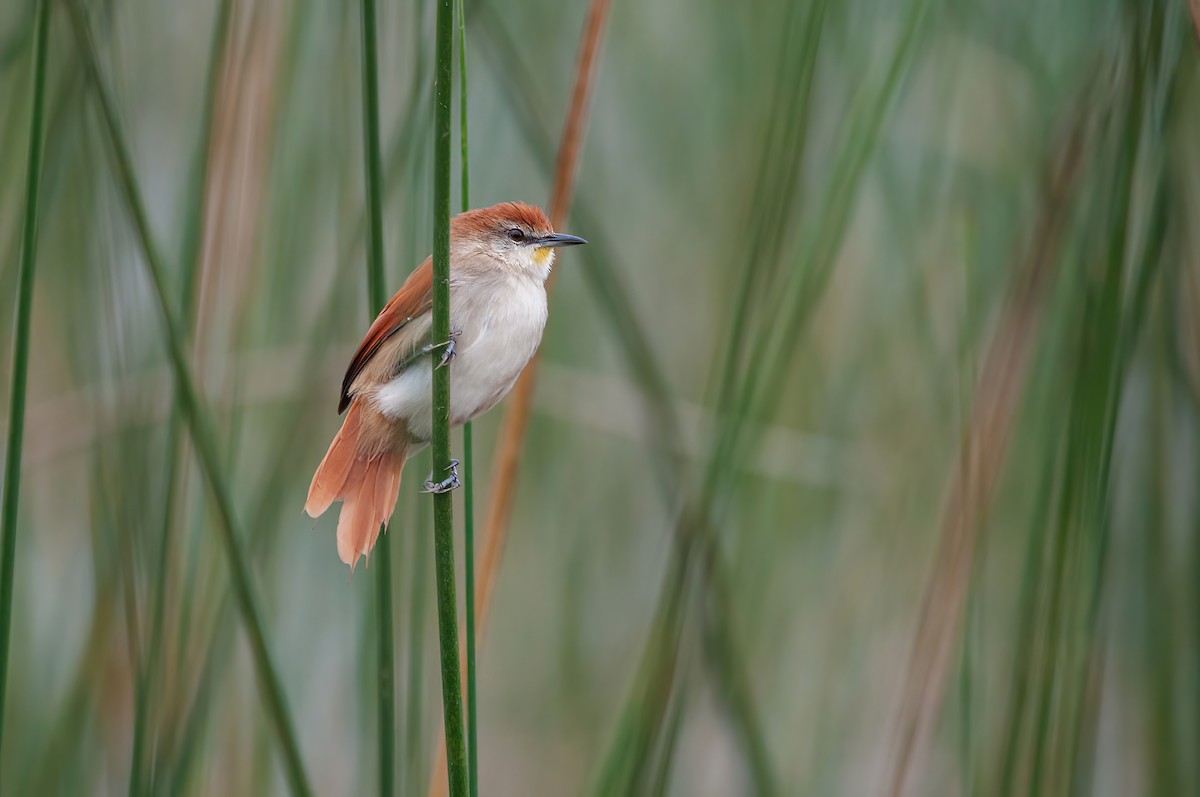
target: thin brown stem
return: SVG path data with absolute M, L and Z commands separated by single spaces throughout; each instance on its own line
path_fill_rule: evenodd
M 499 442 L 493 464 L 495 483 L 484 526 L 484 553 L 477 594 L 477 608 L 481 633 L 486 621 L 486 607 L 490 600 L 490 590 L 510 521 L 516 484 L 537 376 L 540 355 L 535 355 L 526 367 L 515 388 L 503 418 Z M 554 185 L 550 202 L 550 221 L 557 230 L 565 222 L 572 201 L 579 153 L 586 124 L 587 110 L 600 48 L 600 41 L 610 4 L 609 0 L 592 0 L 586 19 L 578 58 L 570 108 L 559 147 Z M 555 281 L 553 273 L 546 286 L 548 294 L 552 293 Z
M 971 568 L 983 523 L 1005 461 L 1007 442 L 1025 386 L 1047 289 L 1061 258 L 1057 257 L 1077 186 L 1093 113 L 1086 105 L 1076 111 L 1066 135 L 1058 142 L 1049 165 L 1038 226 L 1012 284 L 986 354 L 977 384 L 976 397 L 943 504 L 939 548 L 926 589 L 905 680 L 890 777 L 889 794 L 895 797 L 905 794 L 911 774 L 920 768 L 921 757 L 938 715 L 951 666 L 954 643 L 968 592 Z

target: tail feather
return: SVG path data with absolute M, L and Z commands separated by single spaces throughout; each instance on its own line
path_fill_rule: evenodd
M 375 492 L 375 512 L 374 525 L 378 527 L 382 526 L 386 527 L 393 512 L 397 498 L 399 485 L 399 470 L 381 463 L 376 469 Z
M 330 507 L 335 500 L 342 497 L 342 492 L 358 453 L 358 438 L 362 414 L 359 405 L 353 404 L 347 414 L 345 419 L 313 477 L 305 505 L 305 511 L 313 518 L 319 517 Z
M 362 493 L 363 477 L 367 467 L 367 461 L 363 459 L 356 459 L 347 476 L 344 493 L 339 496 L 343 501 L 338 520 L 336 537 L 339 559 L 353 567 L 359 555 L 356 537 L 358 529 L 366 525 L 359 520 L 363 509 L 363 497 Z
M 343 504 L 340 513 L 338 523 L 338 530 L 336 538 L 338 554 L 342 562 L 350 564 L 352 569 L 356 563 L 358 556 L 357 552 L 351 540 L 351 535 L 347 532 L 343 534 L 343 528 L 348 529 L 356 525 L 358 505 L 356 500 L 348 498 Z
M 358 406 L 353 406 L 314 477 L 305 506 L 306 512 L 314 517 L 320 516 L 336 499 L 343 501 L 337 529 L 337 545 L 339 557 L 353 569 L 360 557 L 371 552 L 382 526 L 386 525 L 394 510 L 406 453 L 404 449 L 379 451 L 377 446 L 358 446 L 358 433 L 360 424 Z M 359 453 L 362 447 L 368 453 Z

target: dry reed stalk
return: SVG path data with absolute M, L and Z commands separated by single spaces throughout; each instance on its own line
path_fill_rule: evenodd
M 516 483 L 540 360 L 540 351 L 530 361 L 517 383 L 503 418 L 499 442 L 493 463 L 494 485 L 484 528 L 484 552 L 479 573 L 477 597 L 478 627 L 481 632 L 485 624 L 491 589 L 510 521 Z M 600 46 L 600 40 L 610 5 L 609 0 L 592 0 L 588 11 L 576 66 L 576 75 L 569 112 L 561 139 L 556 165 L 556 174 L 550 202 L 550 220 L 556 230 L 563 225 L 569 212 L 583 133 L 586 128 L 586 117 Z M 552 293 L 557 272 L 553 272 L 546 286 L 548 295 Z
M 198 312 L 193 356 L 202 382 L 210 381 L 210 396 L 230 377 L 216 374 L 206 364 L 211 352 L 227 350 L 249 312 L 254 295 L 256 266 L 276 116 L 281 47 L 285 28 L 284 9 L 277 1 L 234 12 L 231 46 L 222 65 L 212 123 L 213 130 L 204 198 L 201 246 L 198 268 Z
M 1200 44 L 1200 0 L 1190 0 L 1189 6 L 1198 44 Z
M 252 308 L 254 276 L 263 218 L 277 108 L 276 100 L 283 34 L 286 27 L 282 5 L 275 1 L 246 8 L 233 4 L 226 44 L 222 47 L 213 102 L 200 205 L 199 238 L 195 258 L 193 307 L 184 308 L 185 316 L 195 315 L 191 356 L 197 379 L 215 407 L 233 411 L 234 387 L 241 375 L 230 366 L 235 360 L 234 336 Z M 172 721 L 172 738 L 186 718 L 187 691 L 180 684 L 199 682 L 205 657 L 195 648 L 188 657 L 189 662 L 175 662 L 176 647 L 168 645 L 164 653 L 171 659 L 163 668 L 162 693 L 173 702 L 161 709 Z M 175 502 L 171 528 L 181 528 L 188 511 L 190 455 L 186 438 L 177 453 L 176 480 L 179 499 Z M 175 560 L 168 567 L 177 572 L 182 564 Z M 169 371 L 163 375 L 169 385 Z
M 532 405 L 540 356 L 540 350 L 526 366 L 513 391 L 502 421 L 499 441 L 493 462 L 494 486 L 484 527 L 482 555 L 476 577 L 476 635 L 481 641 L 486 628 L 491 598 L 509 525 L 524 441 Z M 562 229 L 569 214 L 575 186 L 579 154 L 587 124 L 587 113 L 600 51 L 601 38 L 610 6 L 610 0 L 592 0 L 586 16 L 576 66 L 570 105 L 557 156 L 555 178 L 549 205 L 550 220 L 555 229 Z M 439 733 L 428 797 L 445 797 L 447 784 L 444 737 Z M 557 272 L 552 273 L 546 285 L 548 299 L 552 292 Z
M 1079 178 L 1092 117 L 1087 106 L 1077 109 L 1067 132 L 1055 148 L 1045 183 L 1040 218 L 1027 253 L 1019 265 L 983 361 L 970 418 L 943 505 L 939 549 L 926 588 L 905 681 L 890 774 L 889 793 L 894 797 L 904 796 L 910 774 L 917 770 L 937 718 L 953 658 L 954 645 L 968 590 L 970 574 L 981 527 L 1003 469 L 1008 438 L 1024 390 L 1045 295 L 1059 261 L 1057 256 Z

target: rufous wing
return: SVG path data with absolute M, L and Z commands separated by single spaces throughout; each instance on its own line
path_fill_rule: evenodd
M 340 415 L 351 403 L 350 390 L 355 380 L 388 339 L 415 319 L 430 311 L 432 306 L 432 260 L 431 256 L 413 271 L 399 290 L 387 303 L 371 325 L 350 363 L 343 380 L 338 410 Z

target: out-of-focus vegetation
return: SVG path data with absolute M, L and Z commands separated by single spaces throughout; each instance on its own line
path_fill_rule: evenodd
M 514 512 L 478 657 L 481 794 L 1180 795 L 1200 793 L 1200 39 L 1187 0 L 669 2 L 612 5 L 568 229 L 592 242 L 562 256 Z M 333 547 L 333 513 L 314 524 L 299 511 L 311 474 L 336 427 L 337 384 L 368 318 L 358 4 L 50 0 L 44 147 L 0 784 L 0 794 L 283 794 L 295 780 L 287 737 L 317 794 L 371 794 L 378 786 L 376 565 L 349 578 Z M 586 3 L 466 1 L 471 204 L 548 198 Z M 378 3 L 384 243 L 389 291 L 431 250 L 433 5 Z M 441 729 L 430 502 L 416 491 L 429 455 L 410 464 L 390 533 L 396 650 L 396 791 L 424 795 Z M 0 5 L 0 417 L 9 418 L 35 66 L 36 2 Z M 148 265 L 158 266 L 203 418 L 191 423 Z M 499 409 L 475 424 L 477 506 L 488 506 Z M 247 558 L 246 580 L 231 572 L 230 542 Z M 258 616 L 265 648 L 245 633 Z

